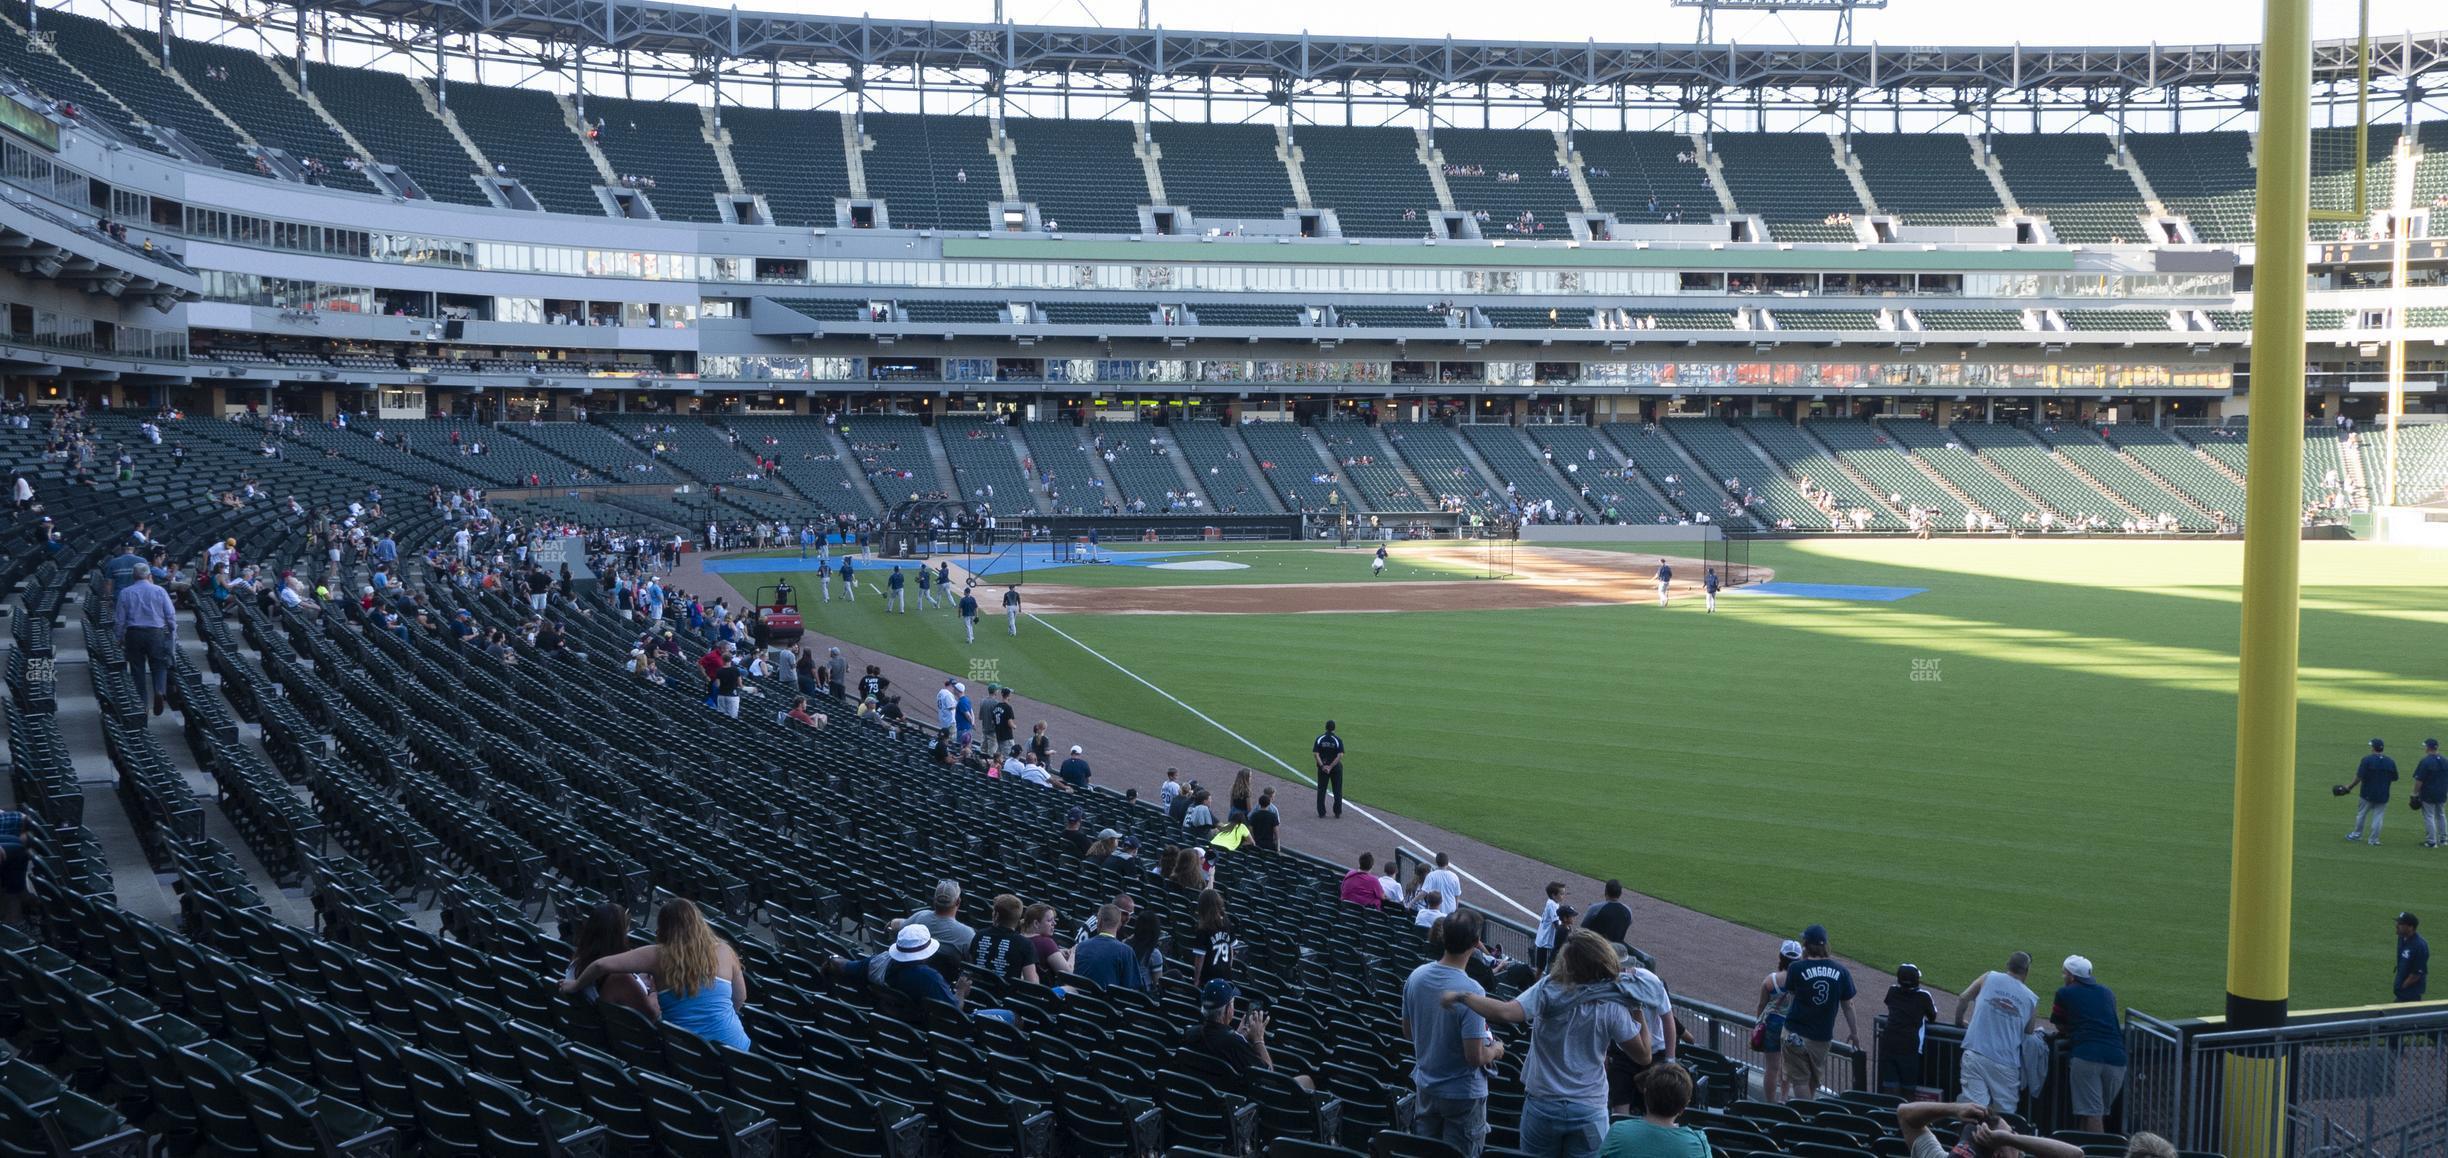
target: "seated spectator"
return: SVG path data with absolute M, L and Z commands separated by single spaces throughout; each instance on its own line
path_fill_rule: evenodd
M 1219 827 L 1210 839 L 1210 845 L 1228 852 L 1236 851 L 1253 840 L 1246 813 L 1236 808 L 1228 817 L 1226 823 Z
M 993 898 L 992 923 L 977 933 L 969 953 L 969 961 L 981 971 L 999 978 L 1036 983 L 1040 981 L 1039 958 L 1035 944 L 1020 932 L 1024 907 L 1018 897 L 1007 894 Z
M 1644 1107 L 1642 1116 L 1618 1120 L 1611 1126 L 1599 1151 L 1599 1158 L 1710 1158 L 1711 1148 L 1707 1138 L 1698 1129 L 1677 1125 L 1677 1118 L 1692 1103 L 1693 1083 L 1690 1073 L 1677 1063 L 1661 1062 L 1644 1071 L 1637 1083 Z
M 658 983 L 656 996 L 665 1022 L 713 1043 L 747 1051 L 751 1044 L 738 1015 L 748 999 L 745 974 L 735 950 L 712 933 L 693 902 L 682 898 L 666 902 L 657 913 L 657 943 L 597 959 L 561 985 L 562 992 L 577 992 L 598 984 L 609 973 L 651 973 Z
M 807 696 L 796 697 L 793 707 L 786 712 L 778 722 L 796 723 L 812 729 L 820 730 L 826 726 L 828 718 L 811 710 Z
M 1095 932 L 1075 945 L 1073 974 L 1102 987 L 1145 991 L 1149 985 L 1136 953 L 1118 938 L 1124 919 L 1123 911 L 1117 905 L 1107 904 L 1098 908 L 1095 918 Z
M 902 926 L 891 949 L 887 951 L 881 985 L 917 1003 L 938 1002 L 958 1010 L 962 999 L 933 962 L 943 947 L 922 924 L 912 923 Z
M 1202 842 L 1212 833 L 1216 823 L 1214 815 L 1209 806 L 1210 792 L 1204 788 L 1194 789 L 1191 795 L 1191 802 L 1184 814 L 1182 822 L 1184 829 Z
M 1050 905 L 1039 903 L 1030 905 L 1023 911 L 1021 918 L 1021 932 L 1035 947 L 1038 960 L 1056 973 L 1071 973 L 1073 964 L 1072 954 L 1061 949 L 1053 934 L 1058 922 L 1057 911 Z
M 1242 1093 L 1247 1091 L 1248 1075 L 1257 1070 L 1274 1071 L 1274 1064 L 1265 1044 L 1265 1036 L 1269 1020 L 1264 1009 L 1251 1009 L 1245 1016 L 1239 1013 L 1239 991 L 1231 980 L 1218 979 L 1207 982 L 1201 989 L 1202 1023 L 1189 1035 L 1188 1048 L 1215 1063 L 1218 1067 L 1242 1082 Z M 1314 1088 L 1310 1077 L 1296 1074 L 1292 1079 L 1304 1089 Z
M 1949 1158 L 1949 1154 L 1964 1154 L 1974 1158 L 2011 1158 L 2018 1153 L 2033 1158 L 2082 1158 L 2084 1151 L 2072 1143 L 2014 1133 L 2004 1119 L 1980 1104 L 1922 1102 L 1905 1104 L 1897 1109 L 1898 1126 L 1912 1158 Z M 1933 1128 L 1949 1118 L 1972 1124 L 1962 1145 L 1950 1149 Z M 2135 1141 L 2128 1139 L 2129 1152 Z
M 959 921 L 956 914 L 962 897 L 961 888 L 956 881 L 947 879 L 939 881 L 931 901 L 932 908 L 912 914 L 903 924 L 919 924 L 927 928 L 932 938 L 950 948 L 955 956 L 966 957 L 977 934 L 975 930 Z
M 574 949 L 564 978 L 575 978 L 594 961 L 628 951 L 631 917 L 625 907 L 607 902 L 597 905 L 588 915 L 573 941 Z M 661 1015 L 649 975 L 630 972 L 606 973 L 597 984 L 581 991 L 591 1000 L 606 1001 L 633 1009 L 651 1019 L 659 1020 Z
M 1340 898 L 1343 902 L 1370 907 L 1383 907 L 1384 897 L 1378 878 L 1371 872 L 1376 860 L 1372 852 L 1363 852 L 1358 856 L 1357 867 L 1344 875 L 1340 888 Z

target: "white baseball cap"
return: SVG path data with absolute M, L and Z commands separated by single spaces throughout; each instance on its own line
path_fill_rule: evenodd
M 2068 974 L 2079 979 L 2090 980 L 2093 974 L 2093 963 L 2086 957 L 2077 954 L 2068 956 L 2063 963 L 2063 970 Z
M 1075 744 L 1070 747 L 1069 752 L 1072 754 L 1083 754 L 1083 748 L 1079 745 Z

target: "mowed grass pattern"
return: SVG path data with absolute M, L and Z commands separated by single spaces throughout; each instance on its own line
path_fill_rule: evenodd
M 2230 543 L 1830 541 L 1755 545 L 1752 560 L 1796 581 L 1929 588 L 1896 604 L 1729 595 L 1711 617 L 1697 603 L 1527 611 L 1285 616 L 1059 616 L 1048 622 L 1298 767 L 1321 720 L 1333 715 L 1349 738 L 1353 797 L 1783 936 L 1825 922 L 1845 952 L 1887 967 L 1909 959 L 1950 990 L 2021 948 L 2045 963 L 2081 951 L 2128 1004 L 2172 1015 L 2215 1012 L 2223 994 L 2240 545 Z M 2427 850 L 2401 783 L 2383 848 L 2343 842 L 2352 809 L 2328 790 L 2349 777 L 2368 737 L 2384 736 L 2409 778 L 2423 737 L 2447 732 L 2448 554 L 2351 543 L 2305 544 L 2294 961 L 2298 1008 L 2385 1001 L 2395 912 L 2448 899 L 2448 850 Z M 968 648 L 953 617 L 886 617 L 865 601 L 816 613 L 819 626 L 861 644 L 960 672 L 980 660 L 1025 693 L 1238 760 L 1255 759 L 1245 747 L 1047 630 L 1006 638 L 998 615 Z M 1099 768 L 1100 783 L 1153 785 L 1145 770 Z M 1644 945 L 1672 968 L 1674 945 Z

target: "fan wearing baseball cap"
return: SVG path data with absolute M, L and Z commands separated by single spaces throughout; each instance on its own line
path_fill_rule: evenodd
M 2427 941 L 2418 934 L 2419 918 L 2410 911 L 2398 914 L 2396 925 L 2398 939 L 2393 978 L 2393 998 L 2399 1002 L 2423 1001 L 2426 987 L 2429 951 Z
M 1250 1074 L 1258 1070 L 1273 1072 L 1275 1067 L 1266 1045 L 1266 1031 L 1270 1021 L 1265 1010 L 1257 1007 L 1240 1016 L 1239 988 L 1230 979 L 1210 979 L 1200 988 L 1201 1022 L 1190 1034 L 1186 1045 L 1230 1076 L 1234 1088 L 1227 1092 L 1246 1093 L 1251 1091 Z M 1292 1079 L 1304 1089 L 1314 1089 L 1311 1078 L 1299 1074 Z
M 1883 1092 L 1909 1097 L 1922 1083 L 1922 1059 L 1926 1027 L 1936 1022 L 1939 1015 L 1931 992 L 1923 987 L 1919 967 L 1908 963 L 1897 966 L 1896 981 L 1885 996 L 1886 1022 L 1880 1029 L 1878 1088 Z
M 2128 1061 L 2115 993 L 2095 979 L 2092 961 L 2082 955 L 2069 955 L 2062 963 L 2063 985 L 2055 992 L 2049 1019 L 2069 1045 L 2068 1092 L 2073 1111 L 2081 1123 L 2081 1130 L 2103 1132 L 2105 1119 L 2123 1089 Z

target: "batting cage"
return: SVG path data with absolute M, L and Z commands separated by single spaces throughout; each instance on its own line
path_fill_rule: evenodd
M 1750 547 L 1753 536 L 1748 533 L 1729 530 L 1703 539 L 1704 559 L 1707 565 L 1717 571 L 1724 586 L 1729 588 L 1748 585 L 1754 581 L 1750 563 Z

